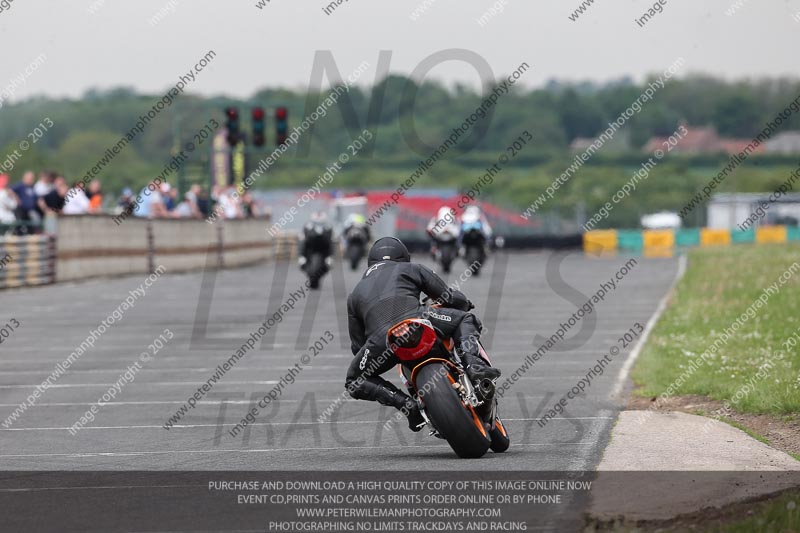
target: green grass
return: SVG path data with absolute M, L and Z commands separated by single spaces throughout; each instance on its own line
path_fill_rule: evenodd
M 751 516 L 741 521 L 727 524 L 709 529 L 708 532 L 731 533 L 771 532 L 778 533 L 800 531 L 800 492 L 792 491 L 782 495 L 758 510 Z
M 717 420 L 727 424 L 740 430 L 744 432 L 753 438 L 767 445 L 771 445 L 770 441 L 765 437 L 759 434 L 745 426 L 735 421 L 728 418 L 718 417 L 713 417 Z
M 747 319 L 709 361 L 692 372 L 689 365 L 700 357 L 743 312 L 796 261 L 800 266 L 800 244 L 791 243 L 778 245 L 737 245 L 721 248 L 698 248 L 690 252 L 687 272 L 679 284 L 667 309 L 654 329 L 633 373 L 633 380 L 642 386 L 637 393 L 646 396 L 657 396 L 673 387 L 672 395 L 698 394 L 729 403 L 735 411 L 781 415 L 800 412 L 800 339 L 795 347 L 784 349 L 784 342 L 800 331 L 800 270 L 796 270 L 792 276 L 763 307 L 754 309 L 755 316 Z M 759 369 L 768 361 L 773 367 L 758 376 Z
M 670 524 L 662 526 L 642 526 L 623 524 L 615 524 L 610 527 L 603 527 L 601 531 L 612 531 L 616 533 L 641 533 L 645 531 L 656 531 L 666 533 L 674 533 L 690 531 L 701 533 L 750 533 L 754 532 L 775 533 L 788 533 L 800 531 L 800 491 L 790 490 L 770 500 L 754 504 L 750 509 L 752 514 L 742 519 L 733 521 L 714 519 L 705 520 L 698 523 L 688 523 L 680 521 L 676 524 Z M 594 531 L 598 530 L 590 527 L 585 531 Z

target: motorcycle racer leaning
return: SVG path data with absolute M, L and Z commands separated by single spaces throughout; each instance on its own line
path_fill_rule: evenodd
M 423 264 L 410 263 L 410 254 L 402 241 L 392 237 L 382 237 L 375 242 L 368 255 L 368 268 L 348 299 L 348 321 L 351 349 L 355 356 L 347 371 L 345 387 L 353 398 L 377 402 L 398 409 L 408 417 L 409 428 L 413 431 L 419 431 L 425 423 L 417 402 L 394 385 L 380 376 L 400 362 L 387 346 L 386 339 L 388 330 L 402 320 L 414 317 L 426 317 L 443 336 L 452 338 L 465 365 L 467 374 L 473 380 L 485 378 L 494 379 L 500 376 L 500 370 L 489 366 L 480 355 L 477 341 L 482 327 L 477 317 L 468 311 L 474 307 L 462 292 L 449 288 L 441 278 Z M 419 303 L 422 292 L 444 307 L 432 309 Z

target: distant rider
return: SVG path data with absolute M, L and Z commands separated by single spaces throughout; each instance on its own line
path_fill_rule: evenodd
M 313 213 L 309 222 L 305 224 L 299 250 L 299 264 L 302 270 L 306 270 L 306 265 L 313 254 L 318 253 L 324 257 L 324 263 L 326 268 L 332 264 L 333 246 L 332 227 L 328 224 L 326 212 L 321 211 Z
M 346 248 L 348 237 L 355 231 L 363 232 L 367 244 L 371 239 L 371 233 L 366 218 L 363 214 L 355 213 L 351 213 L 345 221 L 342 234 L 344 238 Z
M 476 228 L 484 237 L 487 243 L 491 242 L 493 233 L 492 228 L 488 220 L 478 206 L 472 205 L 467 207 L 461 217 L 460 234 L 461 236 Z

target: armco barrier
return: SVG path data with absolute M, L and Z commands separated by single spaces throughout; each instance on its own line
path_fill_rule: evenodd
M 210 264 L 216 267 L 232 267 L 246 265 L 274 258 L 273 240 L 266 231 L 269 219 L 250 219 L 218 220 L 212 225 L 203 220 L 167 219 L 129 219 L 117 226 L 111 216 L 87 216 L 60 217 L 57 222 L 57 281 L 84 279 L 96 276 L 111 276 L 152 272 L 157 265 L 164 265 L 169 272 L 203 269 Z
M 761 244 L 782 243 L 793 241 L 800 241 L 800 228 L 783 226 L 762 226 L 755 229 L 750 228 L 746 231 L 708 228 L 694 228 L 675 230 L 597 230 L 586 232 L 583 236 L 583 247 L 586 254 L 597 255 L 602 252 L 612 252 L 621 251 L 641 253 L 648 257 L 670 257 L 677 248 L 722 246 L 740 243 L 757 243 Z
M 0 237 L 0 289 L 7 288 L 48 284 L 55 282 L 56 270 L 56 260 L 55 237 L 46 235 L 31 235 L 29 236 L 8 236 Z

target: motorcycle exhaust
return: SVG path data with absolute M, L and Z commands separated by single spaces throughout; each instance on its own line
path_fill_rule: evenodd
M 494 382 L 487 378 L 481 380 L 478 384 L 478 391 L 485 401 L 489 399 L 495 394 L 496 387 Z

